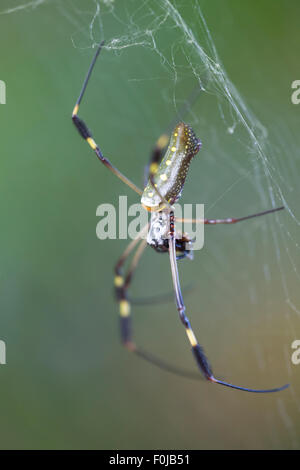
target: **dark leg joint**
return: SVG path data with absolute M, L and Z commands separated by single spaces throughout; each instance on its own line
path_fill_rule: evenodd
M 190 328 L 190 323 L 188 319 L 185 314 L 185 307 L 180 307 L 179 309 L 178 307 L 179 316 L 182 323 L 186 329 Z

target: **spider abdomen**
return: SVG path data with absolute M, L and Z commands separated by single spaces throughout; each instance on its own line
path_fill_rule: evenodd
M 169 145 L 165 155 L 158 167 L 156 162 L 151 170 L 155 175 L 155 185 L 162 196 L 172 205 L 179 198 L 184 185 L 191 160 L 197 153 L 201 147 L 201 143 L 191 127 L 181 122 L 175 128 L 171 136 Z M 160 208 L 162 201 L 149 180 L 147 185 L 144 190 L 141 202 L 146 209 Z

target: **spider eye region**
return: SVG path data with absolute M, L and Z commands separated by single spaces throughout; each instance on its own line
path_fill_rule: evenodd
M 201 147 L 201 142 L 196 136 L 192 128 L 181 121 L 174 129 L 171 135 L 168 148 L 159 166 L 153 164 L 155 185 L 160 193 L 170 204 L 174 204 L 179 198 L 181 194 L 192 158 L 197 154 Z M 158 210 L 162 207 L 162 202 L 158 193 L 152 185 L 150 179 L 144 190 L 141 201 L 142 205 L 147 209 Z M 149 167 L 151 172 L 152 165 Z

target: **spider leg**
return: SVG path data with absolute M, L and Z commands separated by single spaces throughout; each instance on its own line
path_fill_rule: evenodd
M 115 266 L 115 286 L 116 296 L 119 303 L 120 313 L 120 320 L 121 340 L 124 347 L 138 356 L 156 366 L 164 370 L 183 377 L 199 380 L 199 374 L 191 372 L 178 368 L 143 350 L 134 343 L 132 335 L 131 312 L 131 304 L 128 295 L 128 290 L 132 280 L 132 278 L 141 256 L 146 246 L 145 240 L 140 240 L 141 234 L 139 237 L 131 242 Z M 122 269 L 125 262 L 130 254 L 139 242 L 141 243 L 137 248 L 125 277 L 122 275 Z
M 140 244 L 137 249 L 135 253 L 129 268 L 125 277 L 122 276 L 121 266 L 126 259 L 123 255 L 123 259 L 118 262 L 115 268 L 115 278 L 116 296 L 119 302 L 120 314 L 120 321 L 121 337 L 122 343 L 125 347 L 131 351 L 136 351 L 136 345 L 132 342 L 131 322 L 131 318 L 130 314 L 131 308 L 130 303 L 127 292 L 130 284 L 132 280 L 134 272 L 137 267 L 138 263 L 147 244 L 146 240 L 141 240 L 141 242 L 139 238 L 135 241 Z M 133 248 L 136 244 L 134 242 Z
M 186 219 L 178 218 L 177 220 L 180 222 L 199 223 L 212 225 L 221 224 L 232 224 L 240 222 L 246 220 L 262 216 L 279 211 L 284 209 L 284 205 L 280 207 L 276 208 L 257 213 L 243 217 L 237 218 L 215 219 L 190 219 L 184 218 Z
M 115 175 L 132 189 L 140 195 L 142 194 L 142 191 L 132 182 L 115 167 L 114 167 L 106 157 L 104 157 L 102 152 L 93 138 L 91 133 L 84 121 L 78 117 L 78 112 L 80 104 L 86 89 L 92 72 L 98 56 L 104 44 L 103 40 L 98 47 L 95 54 L 88 71 L 85 79 L 78 99 L 75 105 L 72 115 L 72 120 L 79 133 L 84 140 L 88 143 L 97 156 L 100 161 Z
M 166 303 L 173 302 L 174 300 L 174 291 L 172 290 L 173 291 L 158 294 L 156 295 L 152 295 L 145 297 L 133 297 L 135 298 L 130 297 L 131 304 L 134 305 L 149 305 Z M 188 294 L 196 289 L 196 282 L 191 282 L 182 288 L 182 292 Z
M 171 206 L 161 193 L 157 186 L 155 182 L 155 175 L 157 172 L 163 155 L 163 151 L 167 145 L 170 137 L 166 134 L 162 134 L 158 140 L 157 140 L 156 144 L 151 153 L 150 160 L 149 164 L 145 167 L 144 172 L 144 185 L 146 187 L 148 178 L 155 192 L 156 192 L 160 199 L 170 211 L 171 210 Z
M 159 166 L 160 165 L 156 162 L 152 162 L 149 168 L 149 180 L 152 186 L 153 190 L 157 193 L 160 198 L 161 201 L 163 202 L 165 206 L 164 207 L 168 209 L 170 211 L 172 210 L 172 206 L 171 205 L 161 193 L 161 191 L 159 190 L 157 185 L 155 181 L 155 176 L 158 170 Z
M 280 391 L 288 387 L 289 383 L 281 387 L 270 389 L 262 389 L 264 390 L 242 387 L 225 382 L 218 379 L 214 376 L 210 365 L 202 347 L 200 345 L 196 338 L 191 326 L 190 322 L 185 312 L 185 307 L 182 296 L 178 272 L 176 256 L 175 231 L 174 226 L 174 213 L 170 212 L 170 228 L 169 251 L 171 270 L 177 308 L 178 310 L 180 319 L 185 328 L 197 365 L 204 376 L 208 381 L 239 390 L 244 391 L 258 393 L 268 393 Z
M 155 163 L 155 164 L 159 165 L 162 159 L 164 150 L 168 144 L 169 140 L 169 135 L 167 134 L 162 134 L 158 139 L 155 144 L 151 152 L 150 157 L 149 163 L 145 166 L 144 171 L 144 187 L 146 186 L 150 175 L 150 170 L 151 164 Z

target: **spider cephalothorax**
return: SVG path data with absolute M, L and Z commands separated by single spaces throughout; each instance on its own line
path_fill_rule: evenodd
M 148 245 L 152 247 L 156 252 L 161 253 L 168 253 L 169 251 L 170 223 L 169 212 L 164 210 L 157 212 L 152 212 L 151 215 L 150 225 L 148 231 L 147 237 L 147 241 Z M 181 259 L 186 258 L 193 259 L 192 239 L 186 234 L 181 234 L 177 231 L 175 240 L 176 250 L 176 255 L 177 259 Z

